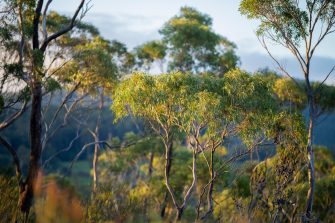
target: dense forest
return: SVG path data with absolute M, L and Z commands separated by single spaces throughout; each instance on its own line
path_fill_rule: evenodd
M 277 71 L 261 66 L 257 72 L 243 71 L 235 42 L 214 31 L 212 17 L 193 7 L 184 6 L 159 29 L 160 37 L 130 49 L 120 40 L 111 40 L 103 37 L 95 26 L 83 20 L 93 6 L 91 1 L 80 0 L 76 10 L 69 16 L 50 10 L 53 0 L 0 0 L 0 222 L 74 223 L 89 222 L 323 222 L 335 222 L 335 86 L 328 80 L 335 70 L 335 66 L 326 74 L 312 74 L 311 68 L 320 44 L 335 31 L 335 2 L 330 0 L 241 0 L 239 11 L 241 15 L 258 22 L 257 39 L 277 66 Z M 304 77 L 288 72 L 269 46 L 274 43 L 291 52 Z

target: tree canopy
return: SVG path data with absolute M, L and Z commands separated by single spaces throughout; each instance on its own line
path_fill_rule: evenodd
M 238 65 L 239 59 L 235 53 L 236 45 L 213 31 L 212 24 L 212 20 L 210 16 L 202 13 L 191 7 L 182 7 L 179 14 L 170 19 L 163 27 L 160 31 L 163 37 L 163 40 L 167 45 L 171 61 L 169 63 L 168 67 L 171 71 L 176 70 L 184 72 L 211 72 L 221 76 L 230 69 L 234 68 Z

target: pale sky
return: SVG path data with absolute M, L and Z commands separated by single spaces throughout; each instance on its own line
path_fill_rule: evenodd
M 179 9 L 183 6 L 190 6 L 194 7 L 198 10 L 211 16 L 213 20 L 214 31 L 236 43 L 238 48 L 237 53 L 241 57 L 242 68 L 251 71 L 266 67 L 276 69 L 275 63 L 271 60 L 256 38 L 255 31 L 257 27 L 257 22 L 249 20 L 244 16 L 240 15 L 238 9 L 240 0 L 124 0 L 120 1 L 114 0 L 93 0 L 89 3 L 92 7 L 84 19 L 84 21 L 91 23 L 98 27 L 102 35 L 109 40 L 116 39 L 127 44 L 130 49 L 146 41 L 160 38 L 158 31 L 166 21 L 178 13 Z M 335 34 L 324 42 L 316 53 L 315 61 L 312 65 L 312 75 L 313 79 L 320 79 L 327 74 L 333 65 L 335 65 Z M 296 76 L 301 76 L 299 68 L 288 51 L 280 47 L 273 45 L 272 50 L 274 55 L 279 58 L 287 69 Z M 81 0 L 54 0 L 51 6 L 51 9 L 68 15 L 75 10 Z M 331 82 L 335 83 L 335 74 L 332 75 Z

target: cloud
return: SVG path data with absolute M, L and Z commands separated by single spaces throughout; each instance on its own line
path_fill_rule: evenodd
M 151 16 L 120 14 L 113 15 L 102 13 L 92 13 L 86 16 L 84 20 L 96 26 L 104 37 L 111 40 L 114 39 L 118 40 L 126 44 L 130 49 L 147 41 L 161 38 L 158 31 L 163 25 L 161 16 Z M 278 67 L 275 63 L 267 54 L 261 53 L 262 49 L 256 38 L 246 38 L 238 41 L 238 53 L 241 59 L 243 69 L 252 72 L 256 71 L 261 68 L 268 68 L 279 71 Z M 331 69 L 335 64 L 335 59 L 333 58 L 321 56 L 314 56 L 311 66 L 311 80 L 315 80 L 322 81 L 324 77 L 328 74 Z M 300 67 L 295 58 L 289 56 L 285 56 L 278 48 L 273 48 L 274 54 L 280 55 L 278 58 L 282 65 L 294 76 L 302 79 L 303 77 Z M 335 83 L 335 73 L 329 77 L 328 83 Z
M 149 40 L 160 38 L 158 31 L 162 24 L 158 24 L 154 18 L 150 17 L 129 15 L 121 15 L 113 16 L 106 14 L 97 13 L 95 14 L 90 14 L 85 17 L 85 21 L 89 22 L 96 26 L 104 37 L 108 39 L 115 39 L 124 43 L 126 43 L 129 48 L 132 48 Z

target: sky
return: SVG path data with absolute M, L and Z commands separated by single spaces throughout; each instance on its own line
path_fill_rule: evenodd
M 147 41 L 161 38 L 158 31 L 166 21 L 178 13 L 179 9 L 183 6 L 190 6 L 212 17 L 214 31 L 236 43 L 238 48 L 237 53 L 241 59 L 241 68 L 253 72 L 261 68 L 269 67 L 271 69 L 277 69 L 276 65 L 259 43 L 255 34 L 258 25 L 257 21 L 248 20 L 247 18 L 239 13 L 239 0 L 121 0 L 92 0 L 89 4 L 91 8 L 83 20 L 96 25 L 105 39 L 116 39 L 126 44 L 130 49 Z M 313 80 L 320 80 L 327 75 L 330 70 L 335 63 L 335 34 L 323 42 L 320 47 L 316 52 L 314 61 L 312 64 L 311 75 Z M 288 71 L 294 74 L 294 76 L 301 77 L 301 72 L 298 65 L 288 51 L 274 44 L 269 44 L 270 48 L 273 53 L 281 62 Z M 54 0 L 50 8 L 64 14 L 69 15 L 74 11 L 81 0 Z M 335 83 L 335 73 L 330 78 L 330 83 Z

